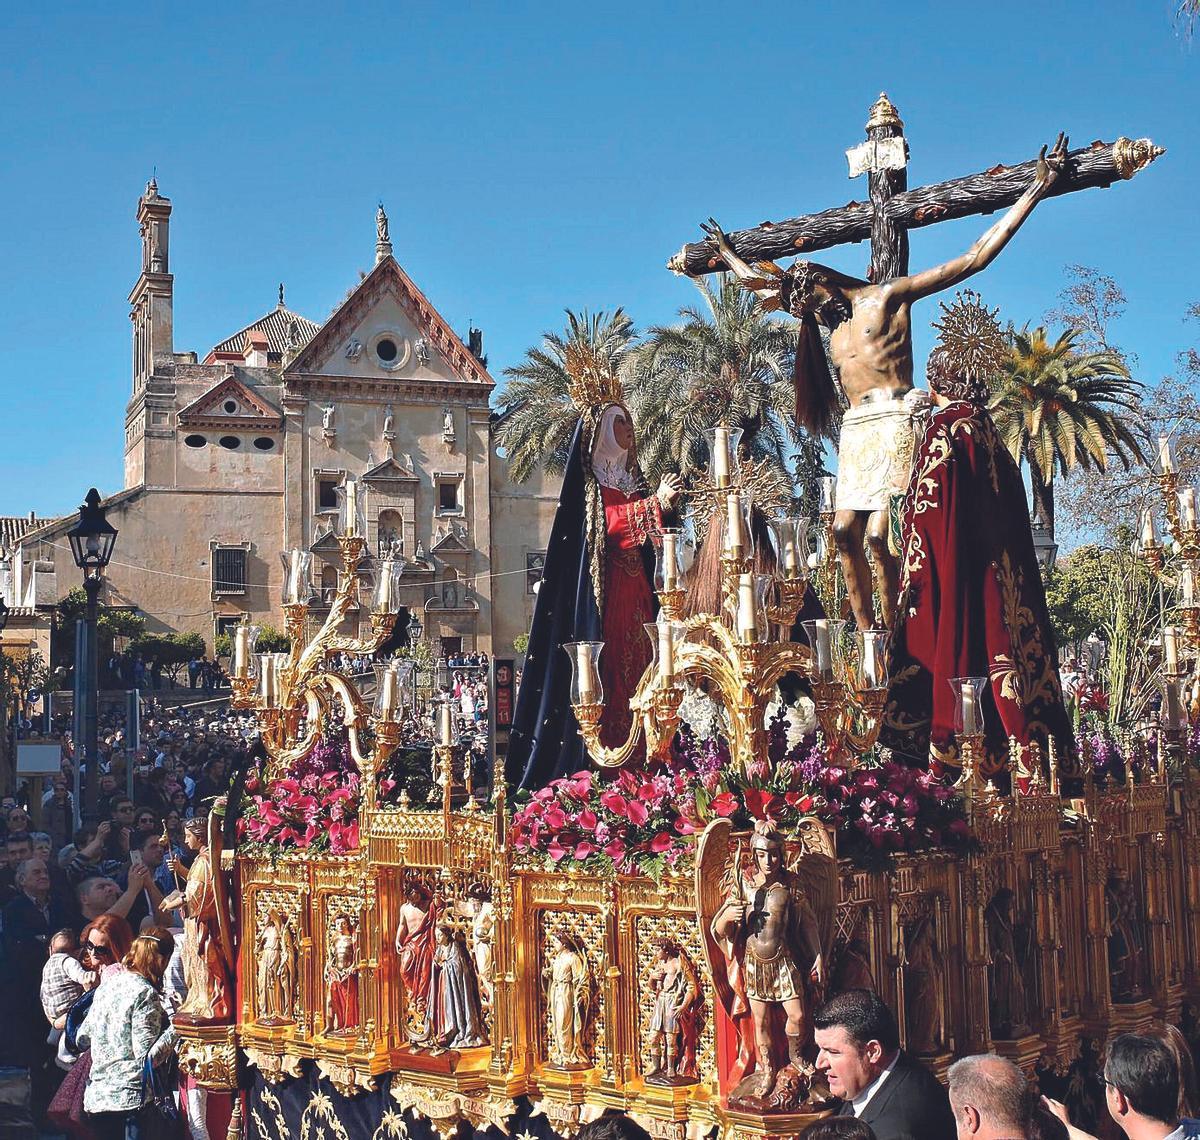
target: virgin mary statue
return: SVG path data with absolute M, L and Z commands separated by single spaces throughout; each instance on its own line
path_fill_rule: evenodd
M 625 741 L 633 721 L 629 702 L 652 656 L 642 625 L 655 619 L 657 606 L 653 591 L 653 545 L 664 526 L 663 516 L 681 492 L 677 477 L 666 475 L 652 495 L 637 464 L 633 419 L 620 397 L 619 381 L 593 364 L 581 366 L 571 393 L 583 410 L 572 440 L 538 594 L 506 762 L 509 786 L 532 791 L 559 777 L 589 767 L 570 703 L 570 665 L 561 645 L 576 641 L 604 641 L 599 665 L 606 699 L 600 735 L 604 746 L 615 746 Z

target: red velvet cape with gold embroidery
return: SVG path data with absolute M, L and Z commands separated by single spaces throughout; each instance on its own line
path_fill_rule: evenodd
M 904 510 L 902 589 L 892 647 L 892 677 L 882 741 L 907 762 L 935 767 L 958 763 L 954 735 L 956 699 L 949 680 L 961 676 L 988 676 L 991 681 L 983 703 L 987 754 L 982 771 L 989 775 L 1006 765 L 1009 736 L 1025 744 L 1053 737 L 1065 748 L 1071 732 L 1062 698 L 1057 660 L 1020 472 L 987 412 L 965 403 L 955 403 L 933 413 L 918 453 Z

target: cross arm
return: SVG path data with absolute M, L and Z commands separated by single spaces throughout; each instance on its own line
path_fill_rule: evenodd
M 895 194 L 883 208 L 889 218 L 908 230 L 947 220 L 990 213 L 1013 205 L 1034 181 L 1037 165 L 1036 159 L 1010 167 L 998 166 L 991 170 Z M 730 244 L 746 262 L 774 260 L 869 239 L 874 208 L 869 203 L 853 202 L 848 205 L 775 223 L 770 222 L 729 235 Z M 1047 198 L 1094 187 L 1105 187 L 1132 176 L 1165 152 L 1148 139 L 1118 138 L 1114 143 L 1097 142 L 1069 153 L 1065 172 L 1048 191 Z M 711 239 L 686 245 L 668 261 L 668 269 L 695 277 L 728 269 Z

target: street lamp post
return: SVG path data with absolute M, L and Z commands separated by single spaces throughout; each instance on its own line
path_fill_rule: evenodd
M 116 529 L 107 521 L 98 490 L 91 488 L 79 510 L 79 522 L 67 533 L 76 565 L 84 572 L 83 584 L 87 599 L 86 619 L 87 641 L 84 662 L 86 677 L 79 690 L 84 706 L 81 717 L 84 753 L 86 757 L 86 784 L 84 798 L 85 821 L 95 823 L 98 815 L 99 779 L 98 731 L 98 699 L 99 693 L 97 624 L 99 592 L 103 582 L 103 571 L 110 562 L 117 535 Z
M 410 617 L 406 627 L 410 651 L 414 649 L 421 639 L 423 632 L 423 627 L 415 609 L 410 612 Z M 411 674 L 412 680 L 412 690 L 413 694 L 412 707 L 414 715 L 416 714 L 418 699 L 418 678 L 419 668 L 414 657 L 414 667 Z
M 1054 569 L 1058 546 L 1044 520 L 1039 516 L 1035 516 L 1031 523 L 1031 529 L 1035 555 L 1044 576 Z

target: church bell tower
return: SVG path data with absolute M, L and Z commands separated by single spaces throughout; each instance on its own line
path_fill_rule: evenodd
M 159 194 L 156 179 L 152 177 L 138 203 L 137 216 L 141 239 L 141 272 L 129 297 L 132 332 L 132 395 L 127 407 L 125 449 L 125 483 L 128 488 L 146 480 L 144 443 L 147 432 L 148 405 L 155 402 L 150 392 L 156 363 L 173 355 L 173 280 L 169 264 L 169 229 L 172 207 L 169 199 Z

